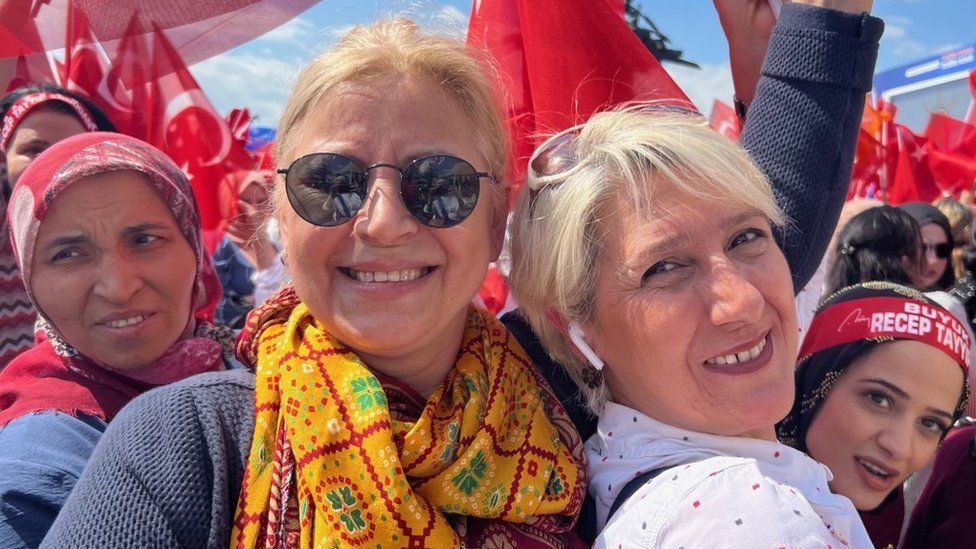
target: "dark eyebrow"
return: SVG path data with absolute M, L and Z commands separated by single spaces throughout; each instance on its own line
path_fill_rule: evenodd
M 127 227 L 123 230 L 123 234 L 128 236 L 152 230 L 169 230 L 172 228 L 168 225 L 163 223 L 150 223 L 152 222 Z
M 910 396 L 905 391 L 893 384 L 885 380 L 872 378 L 870 379 L 864 379 L 860 381 L 873 383 L 884 386 L 894 393 L 900 398 L 910 400 Z M 952 422 L 953 415 L 945 411 L 936 408 L 928 407 L 927 408 L 930 412 L 936 415 L 942 416 Z
M 42 251 L 47 252 L 59 247 L 75 245 L 84 243 L 88 241 L 87 236 L 64 236 L 55 239 L 45 245 Z
M 872 378 L 860 380 L 864 382 L 874 383 L 883 386 L 888 389 L 900 398 L 905 399 L 909 399 L 910 397 L 904 390 L 888 381 L 881 379 Z

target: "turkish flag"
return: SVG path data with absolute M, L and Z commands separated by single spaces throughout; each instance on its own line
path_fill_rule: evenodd
M 911 130 L 900 124 L 895 125 L 899 154 L 893 182 L 888 190 L 888 203 L 897 204 L 914 201 L 931 202 L 943 195 L 936 185 L 928 164 L 928 152 L 926 148 L 927 138 L 915 135 Z
M 248 108 L 235 108 L 226 116 L 226 121 L 235 140 L 241 143 L 242 146 L 246 145 L 252 120 L 252 116 Z
M 54 83 L 58 82 L 51 68 L 47 54 L 42 49 L 38 50 L 41 42 L 33 20 L 27 16 L 29 12 L 22 12 L 23 6 L 18 2 L 6 2 L 0 1 L 0 49 L 9 48 L 13 55 L 17 56 L 14 73 L 5 90 L 4 94 L 23 86 L 48 82 Z
M 728 137 L 734 141 L 738 142 L 740 135 L 739 119 L 733 107 L 715 98 L 709 120 L 710 127 L 719 133 Z
M 976 158 L 971 155 L 967 155 L 939 150 L 933 147 L 930 139 L 927 149 L 927 160 L 929 170 L 938 189 L 945 195 L 950 195 L 958 198 L 963 191 L 971 190 L 976 177 Z
M 97 95 L 97 91 L 108 71 L 107 66 L 109 61 L 102 59 L 101 55 L 96 46 L 97 40 L 93 35 L 86 15 L 76 7 L 74 2 L 68 2 L 69 11 L 66 28 L 65 59 L 64 63 L 58 63 L 62 85 L 69 90 L 81 93 L 91 98 Z
M 45 54 L 35 54 L 26 56 L 18 56 L 13 76 L 8 83 L 4 94 L 8 93 L 18 88 L 29 85 L 50 82 L 55 82 L 52 72 L 46 62 L 47 60 Z
M 108 68 L 92 96 L 97 105 L 103 109 L 116 125 L 119 131 L 146 141 L 151 141 L 150 128 L 152 114 L 157 108 L 154 103 L 151 86 L 147 84 L 152 56 L 151 36 L 139 32 L 135 21 L 130 21 L 129 31 L 121 40 Z
M 234 137 L 226 120 L 218 114 L 176 51 L 160 31 L 153 34 L 153 63 L 158 66 L 168 66 L 167 75 L 153 82 L 151 92 L 152 116 L 149 125 L 149 141 L 167 153 L 188 176 L 200 211 L 205 243 L 211 253 L 215 250 L 225 231 L 227 216 L 235 210 L 239 172 L 250 172 L 255 166 L 255 161 Z
M 976 157 L 976 126 L 940 113 L 932 113 L 925 134 L 931 146 L 941 151 L 963 154 L 972 157 Z
M 516 186 L 511 199 L 516 198 L 527 161 L 535 147 L 548 135 L 583 122 L 595 112 L 629 101 L 640 100 L 669 100 L 691 106 L 686 96 L 632 31 L 623 17 L 623 3 L 619 0 L 481 0 L 474 3 L 468 31 L 468 45 L 487 50 L 500 70 L 501 96 L 505 98 L 513 149 L 512 183 Z

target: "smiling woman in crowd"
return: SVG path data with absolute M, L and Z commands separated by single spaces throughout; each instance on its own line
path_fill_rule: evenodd
M 14 359 L 0 374 L 0 543 L 3 547 L 37 546 L 74 485 L 99 437 L 122 407 L 141 392 L 203 372 L 223 369 L 233 355 L 230 331 L 216 328 L 205 320 L 221 293 L 214 269 L 202 246 L 199 217 L 191 190 L 181 171 L 160 151 L 136 139 L 115 133 L 84 133 L 59 142 L 36 158 L 17 180 L 8 213 L 16 257 L 28 296 L 40 315 L 39 344 Z
M 276 154 L 280 168 L 275 194 L 285 262 L 294 283 L 250 314 L 238 351 L 254 370 L 200 377 L 170 392 L 158 392 L 125 411 L 108 433 L 46 543 L 87 547 L 170 546 L 258 547 L 303 544 L 374 547 L 512 544 L 558 547 L 568 545 L 585 490 L 583 446 L 565 411 L 519 345 L 495 317 L 469 305 L 502 245 L 506 216 L 506 140 L 492 87 L 481 66 L 459 41 L 426 34 L 408 20 L 393 20 L 357 28 L 303 71 L 280 118 Z M 139 501 L 123 504 L 122 491 Z
M 596 434 L 586 442 L 591 494 L 596 499 L 597 523 L 604 526 L 595 546 L 686 547 L 721 543 L 734 547 L 837 545 L 867 546 L 870 542 L 852 505 L 829 491 L 827 470 L 808 456 L 776 441 L 774 425 L 792 406 L 797 329 L 789 267 L 772 231 L 784 223 L 768 182 L 742 149 L 709 129 L 700 115 L 654 105 L 595 115 L 587 124 L 554 137 L 537 151 L 530 166 L 529 189 L 518 205 L 514 222 L 512 286 L 541 341 L 579 383 L 599 420 Z
M 860 513 L 876 547 L 896 546 L 905 520 L 901 484 L 931 461 L 941 440 L 964 411 L 969 393 L 965 383 L 971 344 L 968 328 L 948 311 L 910 287 L 882 282 L 872 282 L 846 288 L 827 298 L 816 315 L 799 354 L 796 376 L 797 394 L 791 413 L 778 425 L 780 439 L 825 464 L 833 474 L 830 489 L 850 499 Z

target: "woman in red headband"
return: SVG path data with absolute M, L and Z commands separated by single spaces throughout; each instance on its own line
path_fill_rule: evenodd
M 94 131 L 115 131 L 114 125 L 93 103 L 81 96 L 50 84 L 18 88 L 0 99 L 0 162 L 5 168 L 5 175 L 0 172 L 0 371 L 14 357 L 34 345 L 34 327 L 36 313 L 27 296 L 10 245 L 5 213 L 12 188 L 26 168 L 42 152 L 55 143 L 74 135 Z
M 903 482 L 930 462 L 943 438 L 965 408 L 969 393 L 965 380 L 970 359 L 971 333 L 953 314 L 912 288 L 885 282 L 870 282 L 842 289 L 823 302 L 801 347 L 796 374 L 797 393 L 791 413 L 778 425 L 778 437 L 826 465 L 832 473 L 831 490 L 849 498 L 860 513 L 875 546 L 897 546 L 904 519 Z

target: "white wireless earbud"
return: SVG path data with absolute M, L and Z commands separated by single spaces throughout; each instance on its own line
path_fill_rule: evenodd
M 575 345 L 579 351 L 583 354 L 594 368 L 599 371 L 603 369 L 604 363 L 600 357 L 596 353 L 586 342 L 580 325 L 575 321 L 571 321 L 568 325 L 568 332 L 570 339 Z

